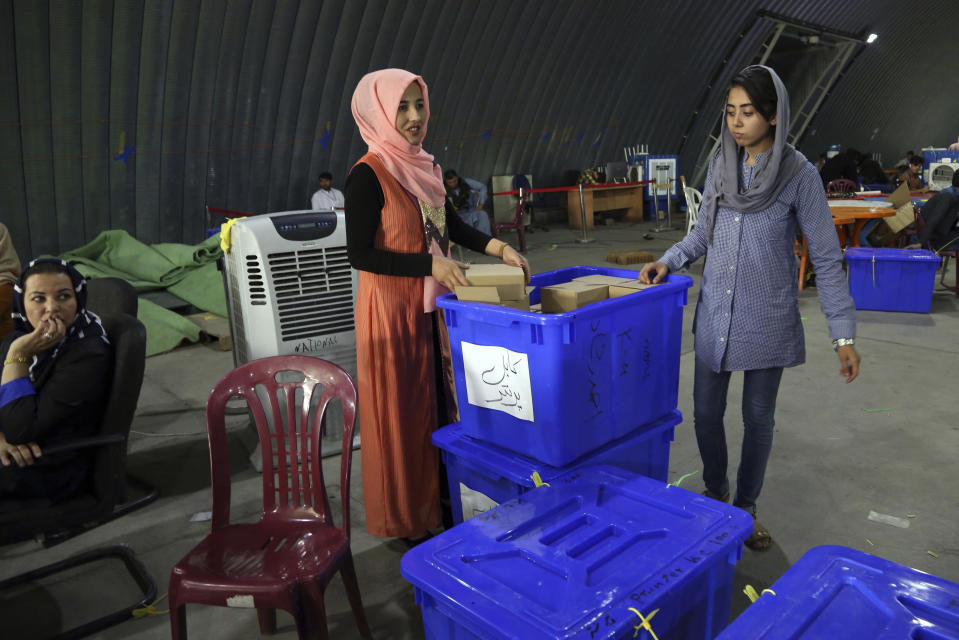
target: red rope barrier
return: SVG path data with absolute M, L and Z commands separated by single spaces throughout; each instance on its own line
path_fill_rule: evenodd
M 583 185 L 584 189 L 619 187 L 624 187 L 651 184 L 655 181 L 652 180 L 623 183 L 615 183 L 595 184 Z M 539 189 L 527 189 L 523 191 L 526 193 L 546 193 L 559 192 L 578 191 L 579 185 L 570 187 L 543 188 Z M 497 192 L 492 195 L 518 195 L 519 190 L 511 190 L 513 191 Z
M 252 213 L 240 212 L 236 211 L 217 208 L 211 207 L 207 207 L 207 210 L 210 212 L 220 213 L 237 216 L 246 217 L 250 217 L 258 214 Z

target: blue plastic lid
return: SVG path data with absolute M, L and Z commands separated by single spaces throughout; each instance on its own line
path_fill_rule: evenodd
M 548 482 L 565 473 L 579 461 L 574 461 L 561 467 L 556 467 L 483 441 L 473 439 L 464 434 L 460 423 L 454 423 L 433 432 L 432 441 L 438 448 L 451 453 L 460 458 L 485 467 L 521 486 L 533 487 L 532 473 L 537 472 L 543 482 Z M 614 452 L 618 449 L 632 447 L 638 432 L 632 432 L 627 435 L 617 439 L 598 449 L 581 456 L 580 460 Z M 677 409 L 662 418 L 646 425 L 642 429 L 642 433 L 648 433 L 666 427 L 674 427 L 682 422 L 682 415 Z
M 724 640 L 787 638 L 859 638 L 871 640 L 896 640 L 907 639 L 942 640 L 959 639 L 959 584 L 853 549 L 837 546 L 821 546 L 806 552 L 771 588 L 776 594 L 765 593 L 716 638 Z
M 872 261 L 875 257 L 875 261 L 929 262 L 939 263 L 940 258 L 934 251 L 921 249 L 922 250 L 913 250 L 886 248 L 851 247 L 845 250 L 845 256 L 847 260 L 865 260 Z
M 473 518 L 412 549 L 402 558 L 402 574 L 407 580 L 430 595 L 456 622 L 482 637 L 523 638 L 603 638 L 632 636 L 637 619 L 630 607 L 646 614 L 662 606 L 682 606 L 669 600 L 670 592 L 704 581 L 704 572 L 741 554 L 741 546 L 753 529 L 752 517 L 744 511 L 685 490 L 615 468 L 598 466 L 570 472 L 539 488 Z

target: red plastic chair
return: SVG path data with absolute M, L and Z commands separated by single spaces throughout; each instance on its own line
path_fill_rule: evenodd
M 513 229 L 517 231 L 519 237 L 520 251 L 526 252 L 525 229 L 523 218 L 526 208 L 526 202 L 528 195 L 525 191 L 521 190 L 514 213 L 514 217 L 512 222 L 503 222 L 493 224 L 491 228 L 493 238 L 499 238 L 499 232 L 508 229 Z
M 854 193 L 857 189 L 856 183 L 848 179 L 843 178 L 830 181 L 825 188 L 827 194 L 833 194 Z
M 295 620 L 299 638 L 328 638 L 323 593 L 336 570 L 341 573 L 359 631 L 367 639 L 370 635 L 356 578 L 350 546 L 350 478 L 357 391 L 352 380 L 342 368 L 318 358 L 291 355 L 265 358 L 242 365 L 225 376 L 212 390 L 207 405 L 207 426 L 210 451 L 213 507 L 211 532 L 173 568 L 169 585 L 170 616 L 173 639 L 186 638 L 185 603 L 257 608 L 261 633 L 270 634 L 276 630 L 276 608 L 288 610 Z M 230 474 L 224 415 L 228 399 L 244 397 L 254 417 L 263 454 L 263 510 L 259 521 L 251 524 L 230 524 Z M 343 525 L 335 527 L 322 473 L 321 434 L 322 417 L 331 398 L 342 401 L 344 424 L 340 481 Z M 323 393 L 310 417 L 311 396 L 321 388 Z M 303 380 L 287 382 L 291 372 L 302 374 Z

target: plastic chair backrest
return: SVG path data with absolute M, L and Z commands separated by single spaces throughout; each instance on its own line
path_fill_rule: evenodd
M 322 420 L 330 401 L 335 398 L 341 401 L 344 421 L 340 484 L 342 507 L 342 530 L 349 539 L 349 490 L 357 391 L 348 373 L 333 363 L 317 358 L 298 355 L 282 355 L 254 360 L 231 371 L 212 390 L 207 405 L 207 426 L 210 451 L 213 503 L 212 530 L 229 525 L 230 511 L 230 474 L 225 425 L 225 410 L 228 399 L 239 397 L 245 399 L 253 416 L 260 442 L 262 455 L 263 509 L 261 520 L 318 519 L 334 527 L 322 471 L 321 430 Z M 288 382 L 291 372 L 302 379 Z M 321 393 L 318 402 L 313 397 L 317 391 Z
M 702 199 L 702 194 L 695 188 L 686 186 L 684 177 L 681 177 L 682 186 L 687 207 L 687 224 L 686 233 L 688 234 L 698 221 L 698 212 Z
M 842 193 L 848 193 L 855 192 L 857 188 L 856 183 L 848 179 L 842 178 L 830 181 L 825 188 L 827 194 Z

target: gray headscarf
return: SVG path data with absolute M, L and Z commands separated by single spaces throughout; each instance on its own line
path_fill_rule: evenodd
M 786 143 L 790 122 L 790 112 L 788 92 L 778 75 L 771 68 L 760 65 L 753 65 L 742 70 L 763 69 L 769 73 L 776 89 L 777 96 L 776 129 L 771 152 L 764 154 L 757 164 L 749 188 L 743 192 L 739 191 L 739 170 L 740 160 L 739 147 L 728 129 L 725 116 L 722 120 L 721 147 L 710 161 L 710 171 L 714 187 L 709 198 L 702 203 L 700 219 L 705 225 L 708 240 L 711 245 L 716 214 L 719 207 L 724 206 L 745 213 L 762 211 L 774 203 L 782 189 L 809 161 L 791 145 Z

